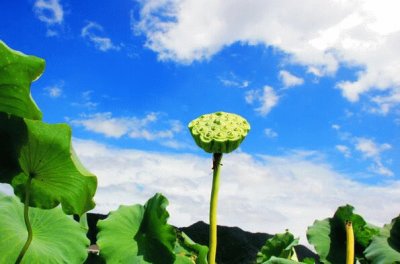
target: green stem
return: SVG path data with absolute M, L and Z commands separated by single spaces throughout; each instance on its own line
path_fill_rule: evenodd
M 32 240 L 32 228 L 29 219 L 29 210 L 30 190 L 32 178 L 32 177 L 29 177 L 29 179 L 26 186 L 25 196 L 24 209 L 24 218 L 26 227 L 28 232 L 28 236 L 26 242 L 19 255 L 15 263 L 17 264 L 21 263 L 22 260 L 26 252 L 29 247 Z
M 221 161 L 222 157 L 222 153 L 213 153 L 213 179 L 211 196 L 210 203 L 210 209 L 209 220 L 210 224 L 209 243 L 209 247 L 208 264 L 215 264 L 216 253 L 217 245 L 217 210 L 218 198 L 220 171 Z

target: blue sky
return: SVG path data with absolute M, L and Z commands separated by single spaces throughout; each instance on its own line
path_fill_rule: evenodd
M 195 146 L 186 127 L 188 122 L 202 114 L 221 110 L 240 114 L 250 122 L 252 129 L 238 152 L 226 157 L 226 191 L 221 194 L 221 223 L 255 230 L 275 233 L 289 227 L 301 235 L 314 218 L 329 216 L 337 206 L 350 202 L 377 224 L 387 222 L 399 213 L 400 157 L 400 58 L 398 47 L 400 36 L 400 25 L 395 11 L 399 4 L 395 1 L 383 1 L 378 5 L 373 1 L 260 1 L 197 1 L 193 0 L 107 1 L 32 0 L 28 1 L 3 1 L 0 5 L 0 39 L 16 50 L 44 58 L 47 64 L 45 74 L 32 85 L 32 95 L 43 112 L 45 122 L 67 122 L 73 127 L 74 145 L 83 162 L 99 176 L 99 188 L 96 198 L 99 212 L 107 212 L 122 203 L 143 202 L 155 192 L 164 192 L 171 201 L 171 220 L 178 224 L 185 225 L 207 217 L 208 192 L 211 181 L 207 155 Z M 255 217 L 252 221 L 237 217 L 238 213 Z M 262 202 L 265 214 L 258 212 Z M 189 207 L 195 204 L 201 212 Z M 272 223 L 265 229 L 265 221 Z

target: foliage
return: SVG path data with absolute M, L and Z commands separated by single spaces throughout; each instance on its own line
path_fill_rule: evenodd
M 32 208 L 29 212 L 29 217 L 32 225 L 33 235 L 32 243 L 27 251 L 22 263 L 82 263 L 85 259 L 87 255 L 87 248 L 89 241 L 86 236 L 87 229 L 82 228 L 82 226 L 71 218 L 66 216 L 59 207 L 49 210 L 45 210 L 37 208 Z M 14 197 L 4 196 L 0 198 L 0 263 L 15 263 L 18 255 L 27 238 L 27 232 L 24 220 L 23 211 L 24 206 L 19 200 Z
M 384 226 L 381 230 L 380 234 L 374 237 L 373 238 L 371 243 L 364 252 L 366 257 L 369 261 L 374 264 L 383 263 L 400 263 L 400 217 L 395 217 L 391 223 Z
M 353 213 L 354 208 L 349 205 L 339 207 L 333 217 L 322 220 L 316 220 L 313 225 L 308 228 L 307 235 L 308 240 L 315 248 L 320 257 L 320 261 L 324 263 L 345 263 L 346 259 L 346 238 L 345 225 L 346 221 L 351 221 L 353 225 L 355 240 L 356 258 L 360 261 L 364 260 L 363 252 L 370 242 L 373 236 L 379 232 L 379 229 L 367 224 L 361 216 Z
M 186 263 L 207 264 L 208 247 L 203 245 L 198 244 L 193 241 L 184 233 L 178 230 L 177 231 L 177 240 L 175 244 L 175 248 L 174 250 L 176 257 L 175 263 L 177 264 L 182 262 L 182 264 Z
M 71 128 L 66 124 L 47 124 L 41 121 L 43 115 L 29 94 L 31 82 L 37 79 L 43 73 L 45 64 L 44 60 L 33 56 L 29 56 L 13 50 L 0 40 L 0 182 L 10 184 L 14 188 L 14 192 L 24 204 L 23 206 L 13 198 L 0 198 L 0 208 L 3 216 L 0 223 L 1 235 L 0 239 L 2 263 L 81 263 L 87 258 L 87 251 L 88 241 L 85 235 L 86 230 L 79 224 L 63 213 L 81 215 L 95 206 L 93 199 L 97 186 L 97 179 L 82 166 L 71 146 Z M 63 208 L 54 208 L 60 203 Z
M 272 256 L 270 259 L 264 262 L 261 263 L 264 264 L 300 264 L 305 264 L 305 262 L 299 262 L 294 260 Z
M 0 182 L 10 184 L 19 199 L 0 194 L 0 263 L 83 263 L 87 257 L 87 249 L 89 241 L 84 234 L 87 230 L 85 212 L 95 207 L 93 199 L 97 186 L 97 178 L 83 167 L 71 146 L 71 128 L 66 124 L 48 124 L 42 121 L 42 113 L 31 96 L 30 89 L 31 83 L 42 75 L 46 64 L 43 59 L 13 50 L 0 40 Z M 169 200 L 158 193 L 143 205 L 121 206 L 117 211 L 110 213 L 108 218 L 98 223 L 98 243 L 102 258 L 90 258 L 86 263 L 102 263 L 105 259 L 107 263 L 170 264 L 208 264 L 207 258 L 211 259 L 210 264 L 214 263 L 216 246 L 216 210 L 220 165 L 223 153 L 229 153 L 237 148 L 250 130 L 250 126 L 245 119 L 235 114 L 219 112 L 198 117 L 189 124 L 190 131 L 197 145 L 206 151 L 213 154 L 213 185 L 210 215 L 213 242 L 210 242 L 210 255 L 208 247 L 197 244 L 186 235 L 167 223 L 169 215 L 166 209 Z M 392 222 L 380 229 L 369 224 L 359 215 L 353 213 L 354 208 L 349 204 L 338 208 L 333 217 L 322 220 L 317 220 L 308 228 L 307 237 L 316 250 L 322 263 L 345 263 L 346 255 L 346 242 L 345 223 L 350 220 L 354 231 L 356 258 L 359 263 L 400 263 L 400 217 L 395 218 Z M 313 259 L 305 259 L 298 263 L 294 247 L 298 242 L 291 233 L 287 232 L 275 236 L 267 241 L 258 254 L 257 264 L 271 264 L 314 263 Z M 66 214 L 75 214 L 82 217 L 79 223 Z
M 166 223 L 169 215 L 166 209 L 168 201 L 162 194 L 157 194 L 144 205 L 120 206 L 118 210 L 110 213 L 107 219 L 99 221 L 97 225 L 99 230 L 97 243 L 100 249 L 100 253 L 108 263 L 145 263 L 164 264 L 173 263 L 177 264 L 196 263 L 203 264 L 205 256 L 207 253 L 206 247 L 202 246 L 196 244 L 183 234 L 177 235 L 175 228 Z M 195 253 L 200 253 L 199 259 Z
M 296 255 L 295 251 L 294 246 L 298 245 L 299 238 L 295 239 L 293 235 L 287 231 L 281 234 L 277 234 L 271 238 L 267 240 L 265 244 L 257 255 L 257 264 L 260 264 L 265 262 L 273 257 L 277 257 L 285 259 L 292 259 L 292 257 Z
M 14 157 L 9 157 L 10 164 L 14 164 L 13 170 L 6 171 L 0 175 L 1 182 L 9 183 L 13 186 L 16 193 L 24 202 L 27 182 L 31 180 L 30 195 L 30 206 L 46 209 L 53 208 L 61 203 L 64 211 L 68 214 L 76 214 L 80 215 L 94 207 L 93 197 L 95 192 L 97 183 L 96 177 L 85 170 L 71 150 L 71 128 L 65 124 L 47 124 L 39 120 L 20 119 L 0 112 L 0 126 L 1 134 L 10 140 L 3 141 L 4 148 L 14 153 Z M 16 136 L 14 131 L 18 131 L 21 136 Z
M 31 119 L 41 119 L 43 115 L 31 97 L 30 92 L 30 83 L 40 77 L 44 70 L 45 66 L 45 62 L 43 59 L 33 56 L 28 56 L 17 51 L 10 49 L 5 43 L 0 40 L 0 112 L 12 114 L 19 117 L 23 117 Z

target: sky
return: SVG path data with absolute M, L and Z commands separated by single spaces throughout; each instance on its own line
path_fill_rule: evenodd
M 81 160 L 98 178 L 98 188 L 95 198 L 97 205 L 93 212 L 107 213 L 122 204 L 143 203 L 157 192 L 163 193 L 169 200 L 170 223 L 180 226 L 186 226 L 200 220 L 208 222 L 208 207 L 212 176 L 211 156 L 196 146 L 187 128 L 189 122 L 201 115 L 217 111 L 232 112 L 245 117 L 251 125 L 251 130 L 239 149 L 223 158 L 219 207 L 219 224 L 238 227 L 250 231 L 277 233 L 289 229 L 305 243 L 306 228 L 315 220 L 331 216 L 339 205 L 352 204 L 367 221 L 377 225 L 387 223 L 400 213 L 400 37 L 399 2 L 395 0 L 309 0 L 303 1 L 277 0 L 203 0 L 150 0 L 88 1 L 66 0 L 25 0 L 0 2 L 0 39 L 12 48 L 47 60 L 45 73 L 31 87 L 32 95 L 44 114 L 44 121 L 50 123 L 67 122 L 73 129 L 73 145 Z M 0 189 L 10 193 L 10 187 L 1 184 Z

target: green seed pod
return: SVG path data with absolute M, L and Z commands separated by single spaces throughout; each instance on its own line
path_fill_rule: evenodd
M 221 112 L 217 112 L 215 113 L 207 114 L 203 115 L 189 123 L 188 127 L 197 145 L 207 152 L 210 153 L 229 153 L 239 147 L 239 146 L 246 136 L 250 129 L 250 126 L 246 119 L 236 114 Z

